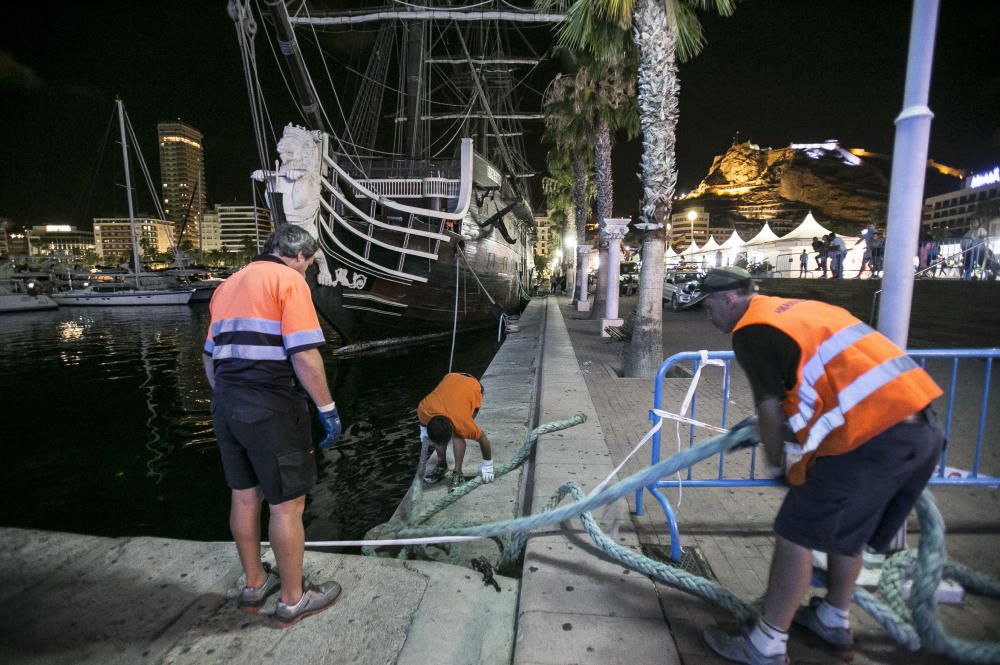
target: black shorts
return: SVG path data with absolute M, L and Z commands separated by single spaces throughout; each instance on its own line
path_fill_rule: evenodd
M 259 485 L 268 503 L 274 505 L 305 495 L 316 483 L 316 464 L 312 442 L 311 421 L 308 406 L 304 401 L 297 400 L 291 405 L 271 408 L 241 401 L 238 396 L 216 393 L 212 404 L 213 422 L 226 480 L 230 488 L 236 490 L 250 489 Z
M 943 443 L 943 432 L 929 409 L 919 423 L 900 423 L 848 453 L 832 456 L 818 457 L 808 471 L 805 484 L 791 487 L 776 517 L 774 529 L 778 535 L 800 546 L 836 555 L 855 556 L 867 545 L 877 551 L 884 551 L 902 527 L 939 461 Z

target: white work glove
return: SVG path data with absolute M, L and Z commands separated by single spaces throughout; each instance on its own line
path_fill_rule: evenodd
M 494 481 L 494 469 L 492 460 L 482 460 L 480 467 L 480 475 L 484 483 L 489 483 Z

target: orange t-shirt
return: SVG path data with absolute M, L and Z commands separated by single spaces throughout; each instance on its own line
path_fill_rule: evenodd
M 482 405 L 482 387 L 479 381 L 469 375 L 460 373 L 448 373 L 441 381 L 434 390 L 421 401 L 417 408 L 418 419 L 421 425 L 426 426 L 430 419 L 436 416 L 444 416 L 451 421 L 456 435 L 466 439 L 479 440 L 482 436 L 482 431 L 474 420 L 474 415 Z

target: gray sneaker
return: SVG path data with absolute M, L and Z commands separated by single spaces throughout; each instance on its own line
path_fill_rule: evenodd
M 247 586 L 240 593 L 237 599 L 237 607 L 244 612 L 250 614 L 257 613 L 265 603 L 268 597 L 276 591 L 280 589 L 280 578 L 276 569 L 272 569 L 271 565 L 265 562 L 263 565 L 266 576 L 265 582 L 259 587 L 255 588 Z
M 431 484 L 435 484 L 447 475 L 448 471 L 447 466 L 440 466 L 436 465 L 428 471 L 425 468 L 424 482 Z
M 449 475 L 449 493 L 453 492 L 460 487 L 466 482 L 465 476 L 455 471 L 451 471 Z
M 303 593 L 299 601 L 293 605 L 287 605 L 279 600 L 276 610 L 273 615 L 273 619 L 276 625 L 283 628 L 293 625 L 306 617 L 319 613 L 333 605 L 338 599 L 341 592 L 341 586 L 336 582 L 330 581 L 317 586 L 305 583 L 303 585 Z
M 745 631 L 741 629 L 737 634 L 727 633 L 718 626 L 713 625 L 706 628 L 704 632 L 704 638 L 707 644 L 718 654 L 724 658 L 749 665 L 785 665 L 790 662 L 786 654 L 767 656 L 758 651 L 753 645 Z
M 824 600 L 817 597 L 811 597 L 808 606 L 801 607 L 797 610 L 792 622 L 808 630 L 836 649 L 841 650 L 851 649 L 853 645 L 853 635 L 850 628 L 834 627 L 829 627 L 822 623 L 818 617 L 817 608 Z

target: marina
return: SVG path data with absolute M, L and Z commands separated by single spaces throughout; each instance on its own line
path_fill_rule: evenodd
M 232 607 L 239 585 L 239 565 L 231 544 L 138 537 L 115 539 L 4 529 L 0 549 L 4 557 L 2 618 L 16 630 L 6 639 L 10 663 L 104 663 L 113 656 L 120 663 L 183 663 L 264 662 L 274 658 L 335 663 L 630 663 L 712 663 L 698 635 L 705 626 L 734 621 L 728 613 L 633 571 L 600 552 L 575 520 L 535 532 L 528 542 L 519 577 L 494 574 L 500 593 L 483 583 L 482 575 L 465 565 L 311 551 L 306 554 L 306 569 L 342 581 L 345 596 L 334 608 L 295 628 L 296 641 L 269 626 L 264 615 L 247 619 Z M 557 487 L 570 478 L 592 490 L 619 463 L 642 431 L 650 397 L 648 381 L 616 377 L 619 344 L 599 338 L 594 322 L 579 318 L 565 297 L 534 300 L 523 317 L 518 334 L 510 336 L 485 372 L 484 381 L 498 393 L 534 403 L 530 417 L 519 405 L 509 412 L 502 400 L 486 401 L 480 420 L 510 445 L 534 423 L 585 413 L 584 424 L 541 437 L 529 466 L 482 489 L 490 493 L 450 519 L 473 520 L 541 509 Z M 701 490 L 684 499 L 685 547 L 697 548 L 713 578 L 748 602 L 760 596 L 771 542 L 770 519 L 781 490 Z M 997 536 L 995 489 L 938 488 L 934 494 L 956 532 L 948 534 L 949 555 L 995 575 L 1000 571 L 994 543 Z M 654 554 L 668 539 L 662 516 L 651 510 L 642 517 L 630 516 L 631 502 L 619 501 L 594 514 L 602 528 L 629 551 Z M 938 663 L 938 655 L 901 650 L 872 620 L 858 610 L 851 613 L 861 647 L 855 663 Z M 1000 628 L 1000 618 L 990 600 L 967 594 L 963 605 L 941 607 L 946 628 L 968 639 L 990 640 Z M 796 662 L 834 664 L 843 660 L 807 640 L 796 640 L 790 651 Z M 669 315 L 676 331 L 704 336 L 707 323 L 698 311 Z M 733 410 L 749 410 L 752 402 L 745 382 L 733 383 Z M 690 380 L 672 378 L 671 393 L 679 399 Z M 450 640 L 440 638 L 441 620 L 447 614 Z M 636 458 L 621 473 L 643 467 L 646 461 Z M 982 469 L 996 474 L 995 452 Z M 668 349 L 685 348 L 678 339 L 666 337 Z M 972 426 L 976 417 L 962 406 L 963 421 Z M 485 549 L 495 557 L 496 547 L 484 540 Z
M 69 308 L 5 315 L 2 321 L 0 404 L 8 462 L 1 473 L 5 488 L 19 500 L 0 502 L 0 524 L 104 536 L 152 536 L 201 540 L 228 540 L 228 502 L 209 414 L 211 395 L 200 358 L 209 320 L 206 306 L 154 307 Z M 389 518 L 409 485 L 419 444 L 414 410 L 418 401 L 449 367 L 450 339 L 402 352 L 382 353 L 348 359 L 327 359 L 330 383 L 347 426 L 340 445 L 320 461 L 321 484 L 310 502 L 305 521 L 310 539 L 362 538 L 366 530 Z M 497 345 L 495 329 L 458 337 L 454 362 L 466 371 L 481 373 L 488 365 Z
M 0 147 L 17 174 L 0 180 L 0 636 L 1 665 L 184 665 L 302 663 L 378 665 L 925 665 L 1000 662 L 1000 248 L 1000 181 L 988 70 L 967 64 L 993 48 L 1000 6 L 970 10 L 934 0 L 885 6 L 678 0 L 231 0 L 214 6 L 182 0 L 126 12 L 107 4 L 27 7 L 0 37 L 0 83 L 10 107 Z

